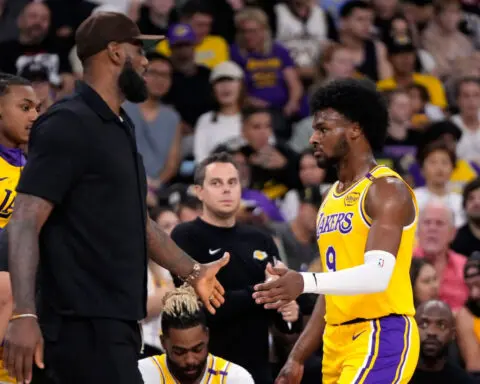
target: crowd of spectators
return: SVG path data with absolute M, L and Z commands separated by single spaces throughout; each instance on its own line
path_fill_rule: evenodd
M 307 99 L 314 89 L 332 80 L 346 78 L 369 78 L 387 98 L 391 121 L 385 146 L 376 156 L 378 163 L 392 167 L 404 177 L 414 190 L 420 210 L 417 240 L 411 272 L 416 304 L 421 305 L 432 299 L 440 299 L 452 309 L 456 320 L 456 336 L 449 339 L 448 362 L 474 374 L 480 372 L 480 277 L 469 275 L 469 268 L 480 268 L 480 4 L 474 0 L 170 0 L 48 0 L 44 1 L 0 0 L 0 71 L 17 74 L 32 81 L 44 111 L 57 100 L 72 94 L 76 80 L 82 78 L 82 67 L 76 55 L 75 30 L 91 12 L 113 11 L 125 13 L 136 22 L 143 33 L 166 35 L 165 40 L 147 50 L 149 65 L 145 75 L 149 96 L 143 104 L 125 103 L 124 108 L 134 123 L 138 149 L 143 158 L 148 180 L 148 204 L 152 216 L 168 234 L 180 223 L 192 221 L 202 214 L 202 205 L 194 194 L 194 171 L 198 164 L 214 152 L 227 151 L 239 166 L 242 202 L 236 221 L 253 225 L 271 234 L 279 251 L 276 257 L 291 268 L 301 271 L 320 270 L 316 240 L 316 214 L 324 193 L 335 180 L 335 170 L 318 168 L 308 143 L 313 123 Z M 151 265 L 149 272 L 148 319 L 143 323 L 145 340 L 152 353 L 163 350 L 158 334 L 164 294 L 174 287 L 174 279 L 164 269 Z M 280 334 L 272 328 L 269 341 L 272 370 L 280 368 L 298 333 Z M 320 382 L 321 350 L 309 366 L 304 382 Z M 311 299 L 299 304 L 304 324 L 311 313 Z M 424 372 L 414 382 L 436 382 L 437 378 Z

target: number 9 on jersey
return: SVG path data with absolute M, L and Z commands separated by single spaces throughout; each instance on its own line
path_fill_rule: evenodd
M 335 272 L 336 270 L 336 256 L 335 249 L 331 246 L 330 245 L 327 249 L 326 254 L 326 264 L 327 270 L 331 272 Z

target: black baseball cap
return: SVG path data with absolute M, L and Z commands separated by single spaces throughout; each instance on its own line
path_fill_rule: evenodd
M 35 62 L 31 62 L 19 70 L 18 75 L 25 79 L 33 82 L 37 81 L 46 82 L 50 82 L 48 68 L 44 65 L 40 63 Z
M 318 207 L 321 205 L 322 201 L 322 194 L 321 194 L 319 186 L 308 186 L 299 192 L 300 201 L 301 203 L 310 204 L 315 206 Z
M 80 24 L 76 32 L 75 37 L 77 48 L 77 54 L 81 62 L 105 49 L 111 41 L 120 43 L 131 42 L 141 42 L 147 50 L 156 45 L 160 40 L 164 39 L 164 35 L 142 35 L 136 23 L 127 16 L 121 13 L 111 12 L 98 12 L 90 16 Z

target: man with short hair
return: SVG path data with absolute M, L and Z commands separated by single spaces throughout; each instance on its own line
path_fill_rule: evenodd
M 10 375 L 20 382 L 30 382 L 32 378 L 32 363 L 45 370 L 35 377 L 35 383 L 98 384 L 108 382 L 131 384 L 142 383 L 137 363 L 142 343 L 138 322 L 146 317 L 147 258 L 177 274 L 194 287 L 207 309 L 213 312 L 223 301 L 223 289 L 215 278 L 216 273 L 228 260 L 228 255 L 209 265 L 198 264 L 175 245 L 147 214 L 145 170 L 136 146 L 133 124 L 121 107 L 124 101 L 143 102 L 148 95 L 143 75 L 148 64 L 142 45 L 158 41 L 162 36 L 142 36 L 135 23 L 123 14 L 106 12 L 92 15 L 81 24 L 76 33 L 78 55 L 85 69 L 84 81 L 79 83 L 75 94 L 50 108 L 33 126 L 29 144 L 29 160 L 20 178 L 14 212 L 8 227 L 9 272 L 11 277 L 14 309 L 4 342 L 4 361 Z M 39 270 L 38 289 L 40 293 L 36 301 L 37 268 Z M 45 364 L 42 358 L 45 346 Z
M 420 357 L 418 365 L 410 382 L 412 384 L 449 384 L 453 383 L 458 384 L 472 384 L 477 382 L 467 374 L 464 370 L 448 361 L 447 357 L 449 345 L 454 341 L 455 335 L 455 318 L 449 306 L 444 302 L 437 300 L 430 300 L 420 305 L 417 310 L 415 318 L 419 328 L 420 338 L 421 343 L 420 348 Z
M 194 257 L 205 262 L 210 262 L 218 259 L 222 253 L 228 251 L 231 256 L 228 266 L 219 273 L 218 278 L 226 290 L 225 303 L 213 316 L 207 315 L 207 322 L 210 332 L 210 352 L 242 366 L 251 374 L 256 384 L 273 384 L 269 363 L 269 327 L 274 323 L 281 333 L 289 333 L 286 321 L 293 322 L 292 332 L 298 329 L 301 325 L 298 306 L 295 301 L 291 301 L 277 312 L 266 310 L 252 299 L 253 285 L 265 281 L 267 263 L 274 264 L 279 255 L 278 250 L 272 237 L 254 227 L 237 223 L 236 217 L 241 201 L 241 186 L 238 169 L 231 156 L 225 153 L 218 153 L 209 156 L 200 163 L 195 174 L 195 191 L 203 206 L 203 213 L 196 220 L 178 225 L 171 234 L 173 240 L 183 249 Z
M 339 41 L 346 46 L 348 50 L 352 53 L 356 66 L 357 72 L 368 77 L 375 82 L 392 76 L 392 69 L 387 57 L 387 52 L 383 43 L 379 41 L 374 41 L 371 37 L 371 32 L 373 28 L 374 13 L 372 8 L 368 2 L 361 0 L 353 0 L 345 3 L 341 8 L 340 13 L 342 27 L 339 36 Z
M 463 205 L 467 219 L 467 223 L 463 227 L 459 228 L 451 245 L 452 250 L 461 254 L 469 256 L 476 251 L 480 251 L 480 178 L 476 178 L 465 186 L 463 193 Z
M 162 332 L 160 338 L 166 353 L 139 360 L 139 368 L 145 384 L 171 383 L 190 384 L 194 383 L 203 384 L 215 383 L 236 384 L 254 384 L 252 377 L 244 368 L 227 360 L 209 353 L 209 330 L 204 310 L 193 289 L 187 286 L 183 286 L 166 294 L 162 311 L 161 328 Z
M 468 296 L 468 291 L 463 279 L 463 271 L 467 258 L 463 255 L 459 254 L 450 249 L 450 244 L 455 235 L 454 215 L 450 208 L 441 202 L 436 201 L 432 201 L 425 206 L 420 214 L 418 226 L 418 246 L 413 252 L 414 257 L 419 257 L 427 259 L 435 268 L 440 279 L 440 288 L 439 295 L 440 299 L 446 302 L 455 311 L 462 307 Z

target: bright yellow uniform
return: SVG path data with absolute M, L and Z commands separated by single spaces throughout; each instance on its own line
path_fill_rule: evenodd
M 480 343 L 480 317 L 473 316 L 473 327 L 474 333 L 476 337 L 478 343 Z
M 20 176 L 22 170 L 25 163 L 25 159 L 20 149 L 8 149 L 0 145 L 0 229 L 3 229 L 7 224 L 12 214 L 14 202 L 16 195 L 16 189 Z
M 206 368 L 202 378 L 199 383 L 202 384 L 255 384 L 250 374 L 243 368 L 226 360 L 208 353 Z M 139 369 L 142 375 L 143 380 L 145 384 L 177 384 L 179 383 L 169 369 L 167 362 L 166 354 L 149 357 L 139 361 Z
M 20 149 L 12 149 L 6 148 L 0 145 L 0 231 L 4 229 L 8 222 L 13 212 L 14 201 L 16 196 L 16 189 L 20 176 L 22 170 L 25 163 L 25 157 Z M 2 357 L 4 348 L 0 347 L 0 383 L 16 383 L 16 381 L 8 377 L 7 371 L 3 369 L 3 364 Z
M 414 222 L 404 228 L 391 281 L 386 291 L 380 293 L 345 296 L 325 295 L 326 309 L 326 325 L 324 336 L 323 382 L 344 384 L 359 383 L 408 383 L 415 369 L 419 354 L 419 338 L 418 329 L 413 317 L 415 313 L 412 290 L 409 274 L 418 213 L 414 192 L 405 184 L 411 191 L 417 213 Z M 338 182 L 329 191 L 320 209 L 317 221 L 317 239 L 321 257 L 324 272 L 343 270 L 364 264 L 364 254 L 371 221 L 365 211 L 365 198 L 369 187 L 375 179 L 389 176 L 401 179 L 399 175 L 386 166 L 379 165 L 373 169 L 363 178 L 342 193 L 336 193 Z

